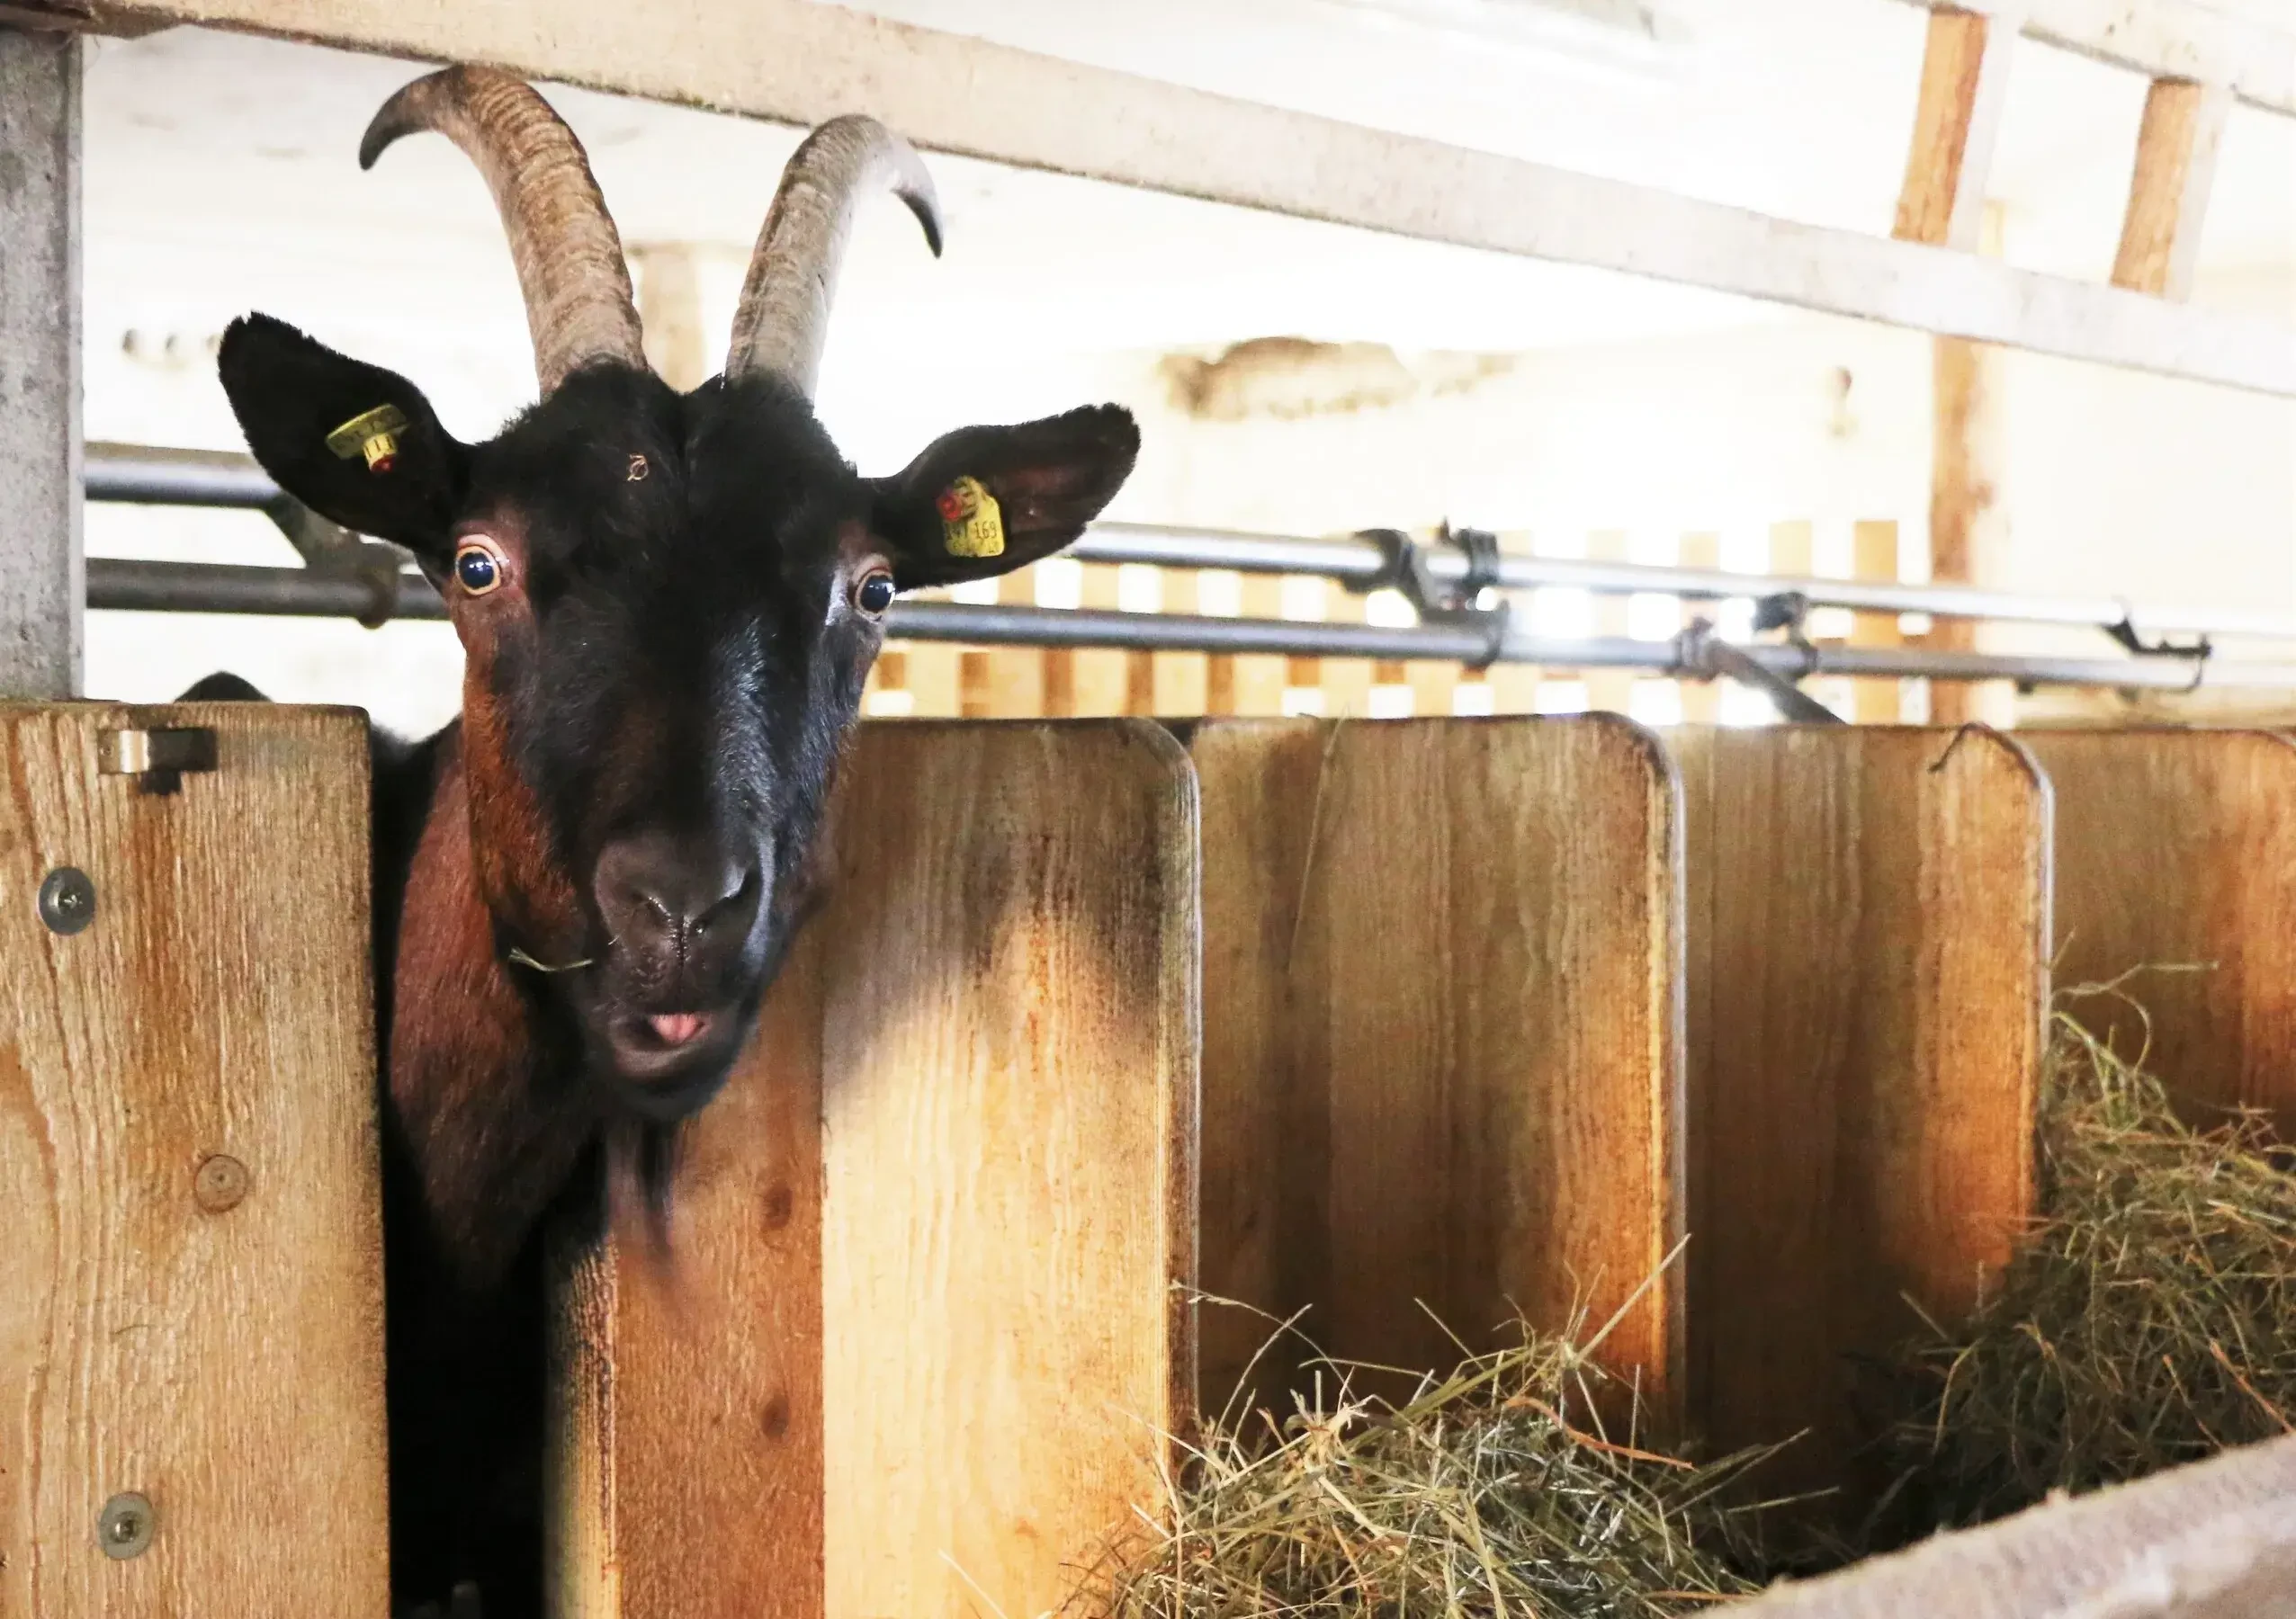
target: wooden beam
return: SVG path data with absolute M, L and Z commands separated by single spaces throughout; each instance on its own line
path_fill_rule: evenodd
M 688 244 L 641 244 L 631 250 L 646 358 L 667 383 L 681 391 L 690 391 L 709 378 L 717 368 L 712 362 L 703 325 L 695 249 Z
M 1794 222 L 1656 190 L 1219 96 L 803 0 L 691 0 L 673 16 L 619 0 L 570 0 L 556 6 L 423 0 L 381 7 L 364 0 L 148 0 L 135 17 L 259 31 L 403 57 L 488 62 L 533 76 L 806 126 L 843 112 L 875 112 L 928 148 L 1463 246 L 1603 268 L 1883 323 L 2286 396 L 2296 396 L 2296 335 L 2273 326 L 2171 307 L 2137 293 L 2008 268 L 1945 249 Z
M 2030 38 L 2156 78 L 2180 78 L 2224 86 L 2239 101 L 2266 112 L 2296 117 L 2296 30 L 2240 16 L 2191 0 L 1910 0 L 1933 11 L 1955 10 L 1998 17 L 2013 7 L 2026 13 L 2022 31 Z
M 2004 496 L 2010 467 L 2005 408 L 2004 357 L 1995 347 L 1941 336 L 1933 341 L 1933 451 L 1930 507 L 1931 576 L 1940 584 L 1983 585 L 1997 579 L 2008 548 L 2007 514 Z M 1942 725 L 1979 721 L 2007 729 L 2015 719 L 2015 693 L 2009 682 L 1931 682 L 1930 720 Z M 1978 649 L 1978 625 L 1973 619 L 1936 617 L 1922 643 L 1932 649 L 1973 652 Z M 2002 252 L 2003 210 L 1997 202 L 1983 209 L 1978 251 L 1996 258 Z
M 2222 131 L 2232 98 L 2229 90 L 2184 80 L 2161 79 L 2151 85 L 2142 121 L 2131 189 L 2112 277 L 2113 284 L 2183 301 L 2189 296 Z
M 2017 35 L 2015 19 L 1948 9 L 1931 15 L 1914 136 L 1894 233 L 1898 238 L 1972 250 L 1978 247 L 1983 224 L 1985 193 L 2008 80 L 2009 61 Z
M 2296 1611 L 2296 1437 L 2284 1437 L 2076 1500 L 2046 1505 L 1980 1530 L 1937 1537 L 1912 1549 L 1808 1584 L 1789 1586 L 1733 1611 L 1747 1619 L 1886 1619 L 1907 1614 L 1951 1615 L 1962 1619 L 2237 1619 Z
M 8 513 L 4 538 L 0 538 L 0 696 L 62 699 L 77 693 L 82 676 L 85 580 L 82 541 L 80 246 L 81 47 L 70 35 L 0 31 L 0 502 Z

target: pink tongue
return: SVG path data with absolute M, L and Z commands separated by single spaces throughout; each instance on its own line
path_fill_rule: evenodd
M 648 1020 L 656 1035 L 667 1044 L 677 1045 L 688 1042 L 701 1033 L 704 1025 L 704 1018 L 695 1014 L 652 1015 Z

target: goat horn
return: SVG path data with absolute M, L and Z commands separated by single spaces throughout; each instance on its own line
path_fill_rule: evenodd
M 524 82 L 490 67 L 461 66 L 427 76 L 403 87 L 381 108 L 363 134 L 359 157 L 363 170 L 402 135 L 434 130 L 452 139 L 480 168 L 501 215 L 525 303 L 542 394 L 547 398 L 571 371 L 595 360 L 608 359 L 643 368 L 641 328 L 621 243 L 578 139 L 541 96 Z
M 736 313 L 727 369 L 729 377 L 765 371 L 780 374 L 810 398 L 814 391 L 831 303 L 854 214 L 864 190 L 886 183 L 915 215 L 935 255 L 941 252 L 941 227 L 934 185 L 919 157 L 906 141 L 870 117 L 846 114 L 821 124 L 790 159 L 755 246 Z

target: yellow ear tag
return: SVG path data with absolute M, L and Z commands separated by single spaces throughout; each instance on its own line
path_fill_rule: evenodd
M 1005 550 L 1005 536 L 1000 503 L 979 481 L 968 476 L 956 479 L 938 497 L 938 508 L 943 520 L 946 552 L 954 557 L 982 559 L 1000 557 Z
M 349 420 L 330 432 L 326 440 L 329 451 L 345 460 L 362 454 L 370 471 L 380 474 L 392 470 L 399 449 L 396 435 L 409 425 L 406 416 L 397 406 L 386 403 Z

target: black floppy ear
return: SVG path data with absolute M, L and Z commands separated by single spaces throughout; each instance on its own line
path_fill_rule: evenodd
M 1004 574 L 1040 559 L 1073 541 L 1116 494 L 1135 464 L 1139 433 L 1128 410 L 1103 404 L 1021 425 L 963 428 L 937 440 L 895 477 L 871 480 L 874 492 L 873 528 L 892 550 L 896 584 L 904 590 L 968 581 Z
M 222 383 L 256 461 L 283 488 L 326 518 L 346 528 L 405 546 L 428 565 L 443 568 L 451 561 L 448 535 L 467 484 L 470 452 L 444 431 L 421 391 L 405 378 L 334 352 L 287 324 L 257 313 L 233 321 L 222 338 L 218 362 Z M 377 430 L 389 433 L 389 443 L 374 443 Z

